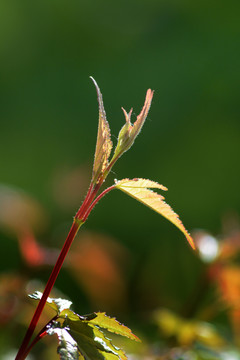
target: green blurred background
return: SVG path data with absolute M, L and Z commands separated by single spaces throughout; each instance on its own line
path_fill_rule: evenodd
M 109 183 L 114 179 L 141 177 L 152 179 L 168 187 L 167 201 L 179 215 L 188 231 L 201 227 L 214 234 L 220 234 L 222 217 L 229 212 L 240 212 L 239 169 L 240 111 L 239 99 L 240 89 L 240 42 L 239 1 L 231 0 L 227 2 L 178 0 L 134 0 L 110 1 L 82 0 L 58 1 L 0 0 L 0 183 L 25 191 L 42 205 L 47 221 L 34 233 L 38 242 L 47 247 L 60 248 L 76 211 L 87 189 L 90 178 L 97 131 L 98 111 L 95 89 L 88 76 L 93 76 L 100 86 L 114 142 L 124 121 L 121 105 L 128 111 L 133 106 L 133 121 L 140 111 L 148 88 L 155 90 L 152 106 L 147 120 L 131 151 L 124 155 L 115 167 Z M 86 230 L 111 237 L 126 253 L 123 268 L 127 292 L 127 307 L 116 307 L 116 311 L 125 314 L 135 312 L 143 313 L 168 302 L 177 308 L 181 307 L 181 301 L 189 296 L 199 270 L 199 261 L 190 249 L 182 234 L 163 218 L 116 190 L 100 202 L 84 227 Z M 15 235 L 3 229 L 0 229 L 1 241 L 0 269 L 2 273 L 23 271 L 28 278 L 40 278 L 45 282 L 51 267 L 34 269 L 25 265 Z M 93 310 L 89 297 L 64 269 L 57 283 L 58 288 L 78 303 L 82 312 Z

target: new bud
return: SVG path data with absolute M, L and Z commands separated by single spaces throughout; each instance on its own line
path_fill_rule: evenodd
M 141 112 L 138 116 L 136 120 L 132 126 L 131 121 L 132 108 L 128 114 L 125 109 L 122 108 L 123 111 L 126 119 L 126 123 L 125 124 L 121 129 L 118 136 L 118 141 L 113 157 L 112 161 L 116 161 L 119 157 L 131 147 L 135 140 L 135 139 L 140 132 L 149 111 L 153 95 L 153 91 L 149 89 L 147 92 L 145 102 Z

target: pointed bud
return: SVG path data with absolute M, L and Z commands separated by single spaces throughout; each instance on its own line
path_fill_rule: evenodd
M 144 123 L 150 108 L 153 95 L 153 91 L 150 89 L 148 89 L 146 96 L 145 102 L 141 112 L 137 117 L 137 119 L 132 126 L 131 121 L 132 108 L 128 114 L 124 108 L 122 108 L 122 109 L 124 113 L 126 121 L 125 125 L 122 128 L 119 133 L 118 137 L 118 141 L 114 154 L 113 159 L 119 158 L 119 157 L 131 147 L 135 140 L 135 139 L 140 132 L 142 127 Z
M 131 135 L 132 126 L 130 121 L 132 110 L 132 108 L 129 113 L 129 114 L 126 112 L 124 108 L 122 108 L 123 111 L 126 118 L 126 122 L 121 129 L 118 135 L 118 142 L 115 150 L 115 154 L 113 155 L 119 155 L 119 156 L 124 152 L 128 150 L 131 146 L 133 142 L 133 138 L 132 140 Z

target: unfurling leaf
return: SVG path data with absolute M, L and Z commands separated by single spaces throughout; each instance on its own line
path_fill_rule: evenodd
M 168 190 L 164 186 L 152 181 L 144 179 L 135 179 L 131 180 L 127 179 L 124 179 L 120 181 L 116 181 L 116 187 L 152 209 L 160 214 L 170 221 L 183 232 L 192 248 L 195 249 L 195 245 L 192 238 L 187 231 L 178 216 L 167 203 L 163 202 L 165 198 L 161 195 L 150 190 L 147 188 L 156 188 L 164 190 Z
M 104 173 L 108 165 L 108 161 L 112 148 L 112 144 L 110 130 L 109 125 L 107 121 L 103 103 L 102 95 L 98 86 L 96 82 L 92 76 L 91 78 L 96 88 L 98 98 L 99 108 L 99 119 L 97 139 L 95 154 L 94 161 L 92 179 L 93 183 L 98 182 L 99 176 Z
M 131 121 L 132 108 L 128 114 L 124 108 L 122 108 L 122 109 L 124 113 L 126 121 L 125 125 L 122 128 L 119 133 L 118 138 L 118 142 L 114 153 L 114 157 L 112 158 L 118 158 L 131 147 L 140 131 L 144 123 L 150 108 L 153 95 L 153 91 L 150 89 L 148 89 L 146 95 L 145 102 L 141 112 L 137 117 L 137 119 L 132 126 Z

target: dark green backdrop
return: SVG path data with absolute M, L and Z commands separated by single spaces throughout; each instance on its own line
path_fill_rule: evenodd
M 155 90 L 151 111 L 142 131 L 131 151 L 123 156 L 115 168 L 112 178 L 143 177 L 158 181 L 170 189 L 165 198 L 180 216 L 188 230 L 203 228 L 215 234 L 221 233 L 221 217 L 228 211 L 240 212 L 239 169 L 240 111 L 239 101 L 240 87 L 240 42 L 239 1 L 231 0 L 227 2 L 178 0 L 132 0 L 128 1 L 60 0 L 1 0 L 0 5 L 0 182 L 25 190 L 45 207 L 50 221 L 44 232 L 35 235 L 46 245 L 60 247 L 77 205 L 59 206 L 54 183 L 63 169 L 83 169 L 84 177 L 90 176 L 97 129 L 98 113 L 95 89 L 89 78 L 90 74 L 96 79 L 102 91 L 108 120 L 115 138 L 124 121 L 121 106 L 129 110 L 133 105 L 135 118 L 143 104 L 147 87 Z M 114 192 L 99 204 L 87 223 L 86 228 L 113 236 L 130 250 L 131 258 L 129 280 L 133 294 L 128 297 L 141 308 L 141 296 L 133 300 L 134 296 L 141 294 L 146 308 L 152 304 L 148 297 L 155 297 L 154 306 L 164 291 L 167 296 L 179 295 L 194 282 L 198 264 L 181 233 L 165 220 L 123 194 Z M 16 241 L 2 231 L 2 272 L 20 266 L 21 260 Z M 87 190 L 87 182 L 76 191 L 76 199 L 81 198 Z M 55 231 L 61 225 L 64 230 L 57 241 Z M 63 283 L 61 288 L 71 296 L 77 295 L 71 289 L 66 290 Z

